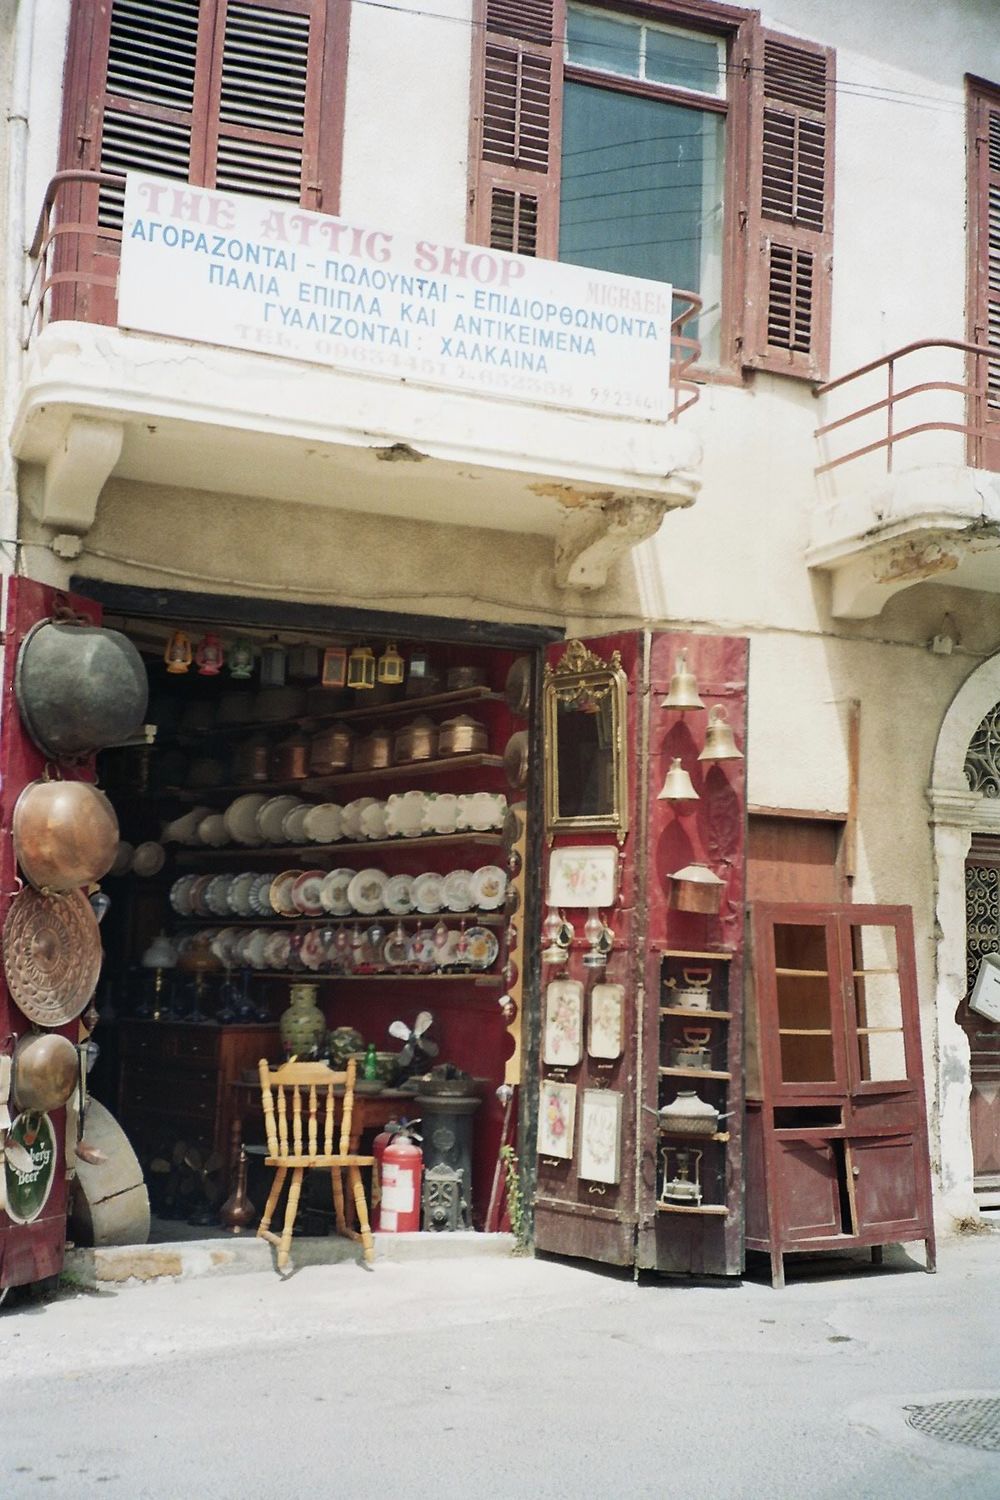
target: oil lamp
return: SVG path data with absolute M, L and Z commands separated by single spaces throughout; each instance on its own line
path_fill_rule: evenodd
M 261 646 L 260 684 L 265 687 L 279 687 L 285 684 L 286 676 L 287 654 L 285 649 L 276 639 Z
M 164 650 L 164 659 L 168 674 L 182 674 L 187 672 L 193 659 L 193 655 L 190 637 L 184 632 L 178 629 L 171 635 Z
M 211 632 L 207 632 L 198 646 L 195 655 L 199 675 L 212 676 L 218 676 L 224 663 L 224 651 L 219 637 Z
M 363 644 L 352 648 L 348 657 L 347 670 L 347 686 L 351 689 L 365 691 L 373 689 L 375 684 L 376 661 L 370 646 Z
M 347 648 L 343 645 L 332 645 L 325 648 L 322 655 L 321 676 L 321 685 L 326 688 L 342 688 L 346 685 L 347 673 Z
M 252 645 L 248 637 L 238 637 L 231 645 L 227 654 L 227 662 L 230 675 L 234 680 L 248 680 L 252 675 L 254 667 L 254 654 Z
M 397 686 L 403 684 L 405 672 L 405 663 L 394 642 L 389 641 L 377 663 L 377 680 L 380 684 Z

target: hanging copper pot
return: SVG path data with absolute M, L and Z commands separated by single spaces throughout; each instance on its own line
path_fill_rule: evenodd
M 102 952 L 97 919 L 89 901 L 79 890 L 51 896 L 26 887 L 15 896 L 9 908 L 3 931 L 3 966 L 11 996 L 28 1019 L 44 1027 L 57 1028 L 80 1016 L 94 992 L 100 972 Z
M 88 624 L 50 620 L 39 621 L 23 638 L 15 669 L 15 694 L 21 718 L 30 737 L 46 756 L 58 761 L 88 756 L 100 749 L 125 742 L 136 735 L 144 720 L 148 703 L 148 681 L 142 659 L 132 642 L 119 632 Z
M 77 1085 L 79 1074 L 79 1055 L 76 1048 L 67 1038 L 56 1033 L 34 1033 L 21 1038 L 16 1045 L 12 1065 L 12 1093 L 18 1109 L 46 1112 L 59 1108 L 67 1102 Z
M 12 830 L 14 849 L 19 866 L 30 884 L 40 890 L 63 892 L 100 880 L 113 867 L 119 843 L 119 825 L 114 811 L 105 794 L 86 781 L 32 781 L 20 794 L 13 813 Z

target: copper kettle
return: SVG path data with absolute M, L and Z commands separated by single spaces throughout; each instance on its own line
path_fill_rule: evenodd
M 98 881 L 112 868 L 118 850 L 119 830 L 116 814 L 106 796 L 88 781 L 34 781 L 24 788 L 16 803 L 11 824 L 15 856 L 28 882 L 39 890 L 63 892 Z

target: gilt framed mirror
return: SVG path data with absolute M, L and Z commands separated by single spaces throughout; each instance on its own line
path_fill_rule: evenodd
M 587 649 L 581 641 L 573 640 L 557 663 L 546 666 L 544 682 L 545 788 L 546 833 L 550 839 L 558 832 L 613 831 L 621 844 L 628 832 L 628 786 L 625 739 L 627 704 L 627 681 L 617 650 L 607 663 Z

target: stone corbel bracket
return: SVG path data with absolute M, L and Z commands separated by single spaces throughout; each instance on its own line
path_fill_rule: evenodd
M 118 421 L 73 415 L 69 421 L 62 439 L 45 462 L 39 520 L 54 531 L 82 536 L 90 530 L 95 518 L 100 494 L 121 455 L 125 425 Z
M 699 485 L 693 475 L 686 480 L 673 476 L 676 492 L 667 497 L 640 497 L 614 496 L 593 504 L 566 511 L 560 519 L 555 545 L 555 583 L 559 588 L 592 591 L 605 586 L 611 566 L 622 554 L 656 535 L 668 510 L 693 504 Z

